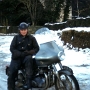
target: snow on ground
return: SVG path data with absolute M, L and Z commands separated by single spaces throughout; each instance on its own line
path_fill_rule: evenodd
M 71 49 L 69 49 L 65 46 L 62 47 L 64 48 L 65 54 L 65 60 L 61 62 L 63 63 L 61 64 L 68 66 L 73 69 L 74 74 L 77 79 L 79 83 L 80 87 L 81 90 L 89 90 L 90 88 L 89 89 L 90 85 L 90 49 L 88 48 L 84 49 L 80 49 L 80 51 L 78 51 L 75 49 L 69 50 Z M 5 66 L 10 63 L 11 58 L 11 54 L 9 50 L 10 45 L 11 41 L 13 38 L 13 36 L 0 36 L 0 90 L 7 90 L 7 76 L 5 74 Z M 35 35 L 36 38 L 39 44 L 47 41 L 48 39 L 49 41 L 53 39 L 54 40 L 55 40 L 57 44 L 61 46 L 62 45 L 64 44 L 63 43 L 60 39 L 57 34 L 57 32 L 58 32 L 60 31 L 54 31 L 50 30 L 51 34 L 49 33 L 48 32 L 40 35 L 39 34 Z M 83 28 L 76 28 L 76 30 L 82 30 Z M 84 28 L 84 30 L 90 30 L 90 28 Z M 67 28 L 68 31 L 71 28 Z M 61 31 L 59 32 L 61 33 Z

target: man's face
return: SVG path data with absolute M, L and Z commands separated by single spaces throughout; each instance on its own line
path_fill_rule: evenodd
M 24 30 L 20 30 L 20 34 L 24 36 L 27 34 L 28 30 L 26 29 L 22 29 Z

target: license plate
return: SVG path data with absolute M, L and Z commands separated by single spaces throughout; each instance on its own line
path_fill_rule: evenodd
M 55 66 L 57 70 L 57 71 L 61 70 L 61 69 L 58 63 L 55 65 Z

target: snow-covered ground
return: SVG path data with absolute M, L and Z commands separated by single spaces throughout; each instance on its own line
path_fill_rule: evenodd
M 84 49 L 80 49 L 80 51 L 76 51 L 78 50 L 76 49 L 75 48 L 71 50 L 72 49 L 69 49 L 65 46 L 63 46 L 65 53 L 65 60 L 61 62 L 63 63 L 61 64 L 68 66 L 73 69 L 74 74 L 78 81 L 80 86 L 80 90 L 89 90 L 90 88 L 90 49 L 88 48 Z M 13 36 L 0 36 L 0 90 L 7 90 L 7 76 L 5 74 L 5 66 L 9 64 L 11 60 L 11 54 L 9 50 L 10 45 L 11 41 L 13 38 Z M 63 42 L 62 42 L 57 34 L 58 33 L 60 32 L 61 34 L 61 31 L 56 31 L 50 30 L 50 32 L 45 32 L 42 34 L 36 34 L 35 36 L 39 44 L 44 42 L 48 40 L 48 41 L 54 39 L 58 45 L 62 46 L 63 44 Z M 77 28 L 77 30 L 81 30 L 80 29 L 82 30 L 82 28 Z M 88 30 L 88 28 L 84 28 L 83 30 Z M 68 28 L 67 28 L 68 30 L 70 29 Z M 75 27 L 74 29 L 76 29 Z M 90 31 L 90 28 L 89 29 Z

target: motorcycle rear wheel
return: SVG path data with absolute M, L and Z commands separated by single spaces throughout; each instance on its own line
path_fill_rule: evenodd
M 57 77 L 55 77 L 55 89 L 58 90 L 80 90 L 79 87 L 78 81 L 77 80 L 74 75 L 69 75 L 63 74 L 59 74 L 60 79 L 60 83 Z

